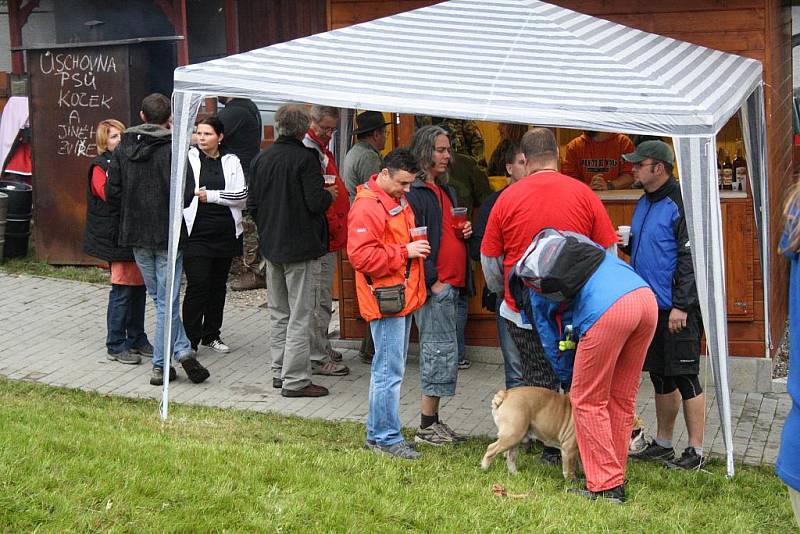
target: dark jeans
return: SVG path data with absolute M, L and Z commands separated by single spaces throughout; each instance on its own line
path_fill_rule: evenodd
M 148 339 L 144 329 L 144 319 L 146 300 L 146 289 L 145 285 L 133 286 L 113 284 L 109 296 L 107 311 L 107 336 L 106 345 L 109 353 L 119 353 L 128 349 L 141 347 L 147 343 Z
M 232 258 L 218 258 L 195 256 L 183 258 L 183 265 L 187 280 L 187 285 L 183 301 L 182 312 L 184 327 L 192 348 L 196 350 L 200 342 L 207 344 L 219 338 L 223 319 L 223 315 L 226 293 L 226 286 Z

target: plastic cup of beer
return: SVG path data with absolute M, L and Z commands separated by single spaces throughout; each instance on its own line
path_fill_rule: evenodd
M 467 223 L 467 208 L 463 207 L 457 207 L 451 209 L 452 221 L 452 227 L 458 230 L 463 230 Z
M 412 241 L 427 241 L 427 226 L 423 226 L 421 227 L 417 227 L 410 229 L 410 236 Z
M 621 225 L 617 228 L 620 235 L 623 246 L 628 246 L 630 237 L 631 227 L 629 226 Z
M 335 184 L 336 179 L 336 175 L 332 174 L 325 174 L 324 177 L 324 181 L 325 185 L 331 185 Z

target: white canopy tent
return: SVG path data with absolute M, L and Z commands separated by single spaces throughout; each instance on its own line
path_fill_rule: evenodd
M 762 254 L 765 315 L 768 320 L 769 271 L 767 247 L 766 148 L 761 65 L 758 61 L 647 33 L 535 0 L 452 0 L 441 4 L 204 63 L 177 68 L 175 74 L 170 254 L 175 258 L 181 221 L 182 195 L 190 135 L 201 99 L 211 95 L 237 96 L 258 100 L 317 103 L 352 109 L 363 109 L 666 136 L 673 137 L 692 244 L 694 264 L 727 452 L 728 475 L 734 473 L 727 363 L 728 353 L 724 261 L 716 161 L 715 135 L 734 113 L 740 112 Z M 167 417 L 168 380 L 164 385 L 162 417 Z M 169 278 L 168 295 L 174 283 L 174 273 Z

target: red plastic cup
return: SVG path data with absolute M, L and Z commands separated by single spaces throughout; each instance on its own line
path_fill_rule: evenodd
M 427 241 L 427 226 L 423 226 L 421 227 L 417 227 L 410 229 L 410 236 L 412 241 Z
M 454 229 L 461 231 L 466 227 L 467 221 L 467 208 L 463 207 L 451 208 L 452 221 L 451 224 Z

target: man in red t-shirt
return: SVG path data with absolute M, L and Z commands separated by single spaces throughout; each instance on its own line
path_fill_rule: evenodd
M 426 302 L 414 315 L 419 333 L 422 400 L 421 405 L 421 424 L 415 436 L 415 442 L 436 445 L 451 444 L 465 440 L 437 417 L 441 396 L 454 396 L 458 371 L 458 353 L 457 332 L 459 320 L 466 317 L 466 308 L 460 295 L 471 285 L 465 240 L 472 236 L 471 223 L 467 221 L 458 226 L 450 210 L 458 205 L 454 190 L 440 179 L 446 176 L 451 158 L 451 145 L 447 132 L 439 126 L 424 126 L 415 133 L 409 148 L 418 161 L 421 170 L 406 197 L 414 213 L 417 227 L 427 227 L 427 238 L 432 251 L 424 261 L 425 279 L 428 292 Z
M 610 247 L 618 241 L 616 232 L 603 205 L 595 193 L 585 184 L 558 172 L 558 146 L 551 129 L 535 128 L 524 134 L 521 144 L 526 160 L 526 177 L 507 187 L 499 197 L 489 216 L 481 247 L 481 261 L 487 288 L 504 297 L 499 309 L 510 334 L 521 354 L 524 381 L 529 385 L 558 390 L 560 383 L 544 354 L 537 332 L 531 325 L 523 321 L 508 285 L 509 275 L 535 236 L 544 228 L 549 227 L 577 232 L 587 236 L 604 247 Z M 546 448 L 542 458 L 554 462 L 558 456 L 557 449 Z
M 626 135 L 619 133 L 585 131 L 582 135 L 572 140 L 567 146 L 562 172 L 585 183 L 595 190 L 609 190 L 630 188 L 633 182 L 632 164 L 623 159 L 622 155 L 632 152 L 635 148 L 633 143 Z

